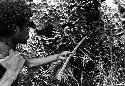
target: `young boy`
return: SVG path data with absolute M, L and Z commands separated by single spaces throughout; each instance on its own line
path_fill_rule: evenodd
M 70 53 L 67 51 L 65 51 L 59 55 L 60 54 L 56 54 L 48 56 L 44 58 L 40 58 L 28 59 L 28 55 L 24 55 L 17 51 L 16 50 L 16 45 L 19 43 L 26 44 L 29 37 L 28 31 L 29 31 L 28 27 L 30 27 L 29 24 L 33 22 L 29 21 L 32 14 L 31 10 L 24 2 L 20 1 L 10 2 L 12 1 L 7 1 L 5 0 L 0 2 L 0 59 L 0 86 L 11 86 L 12 84 L 15 80 L 23 66 L 26 61 L 29 67 L 30 66 L 35 66 L 42 65 L 55 61 L 59 59 L 61 60 L 65 60 L 67 58 L 63 55 Z

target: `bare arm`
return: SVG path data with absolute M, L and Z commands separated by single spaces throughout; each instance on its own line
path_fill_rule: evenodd
M 29 59 L 27 54 L 25 57 L 25 55 L 23 56 L 25 59 L 27 63 L 27 65 L 31 67 L 36 66 L 48 64 L 48 63 L 56 61 L 57 59 L 64 60 L 65 60 L 67 56 L 65 55 L 72 53 L 68 51 L 65 51 L 60 54 L 56 54 L 52 55 L 42 58 L 35 58 Z M 22 55 L 23 55 L 23 54 L 22 53 Z
M 55 55 L 51 55 L 43 58 L 39 58 L 27 59 L 28 65 L 31 67 L 40 65 L 44 65 L 57 60 L 57 59 L 59 55 L 60 54 L 53 54 Z

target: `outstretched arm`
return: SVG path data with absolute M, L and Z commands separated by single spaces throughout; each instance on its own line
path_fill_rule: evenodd
M 56 61 L 58 56 L 60 55 L 58 54 L 53 54 L 55 55 L 51 55 L 43 58 L 42 56 L 42 58 L 38 58 L 28 59 L 26 61 L 28 64 L 28 66 L 33 67 L 33 66 L 44 65 L 51 62 Z
M 31 67 L 40 65 L 44 65 L 57 60 L 57 59 L 64 60 L 66 59 L 68 55 L 66 55 L 71 53 L 69 51 L 65 51 L 60 54 L 56 54 L 48 56 L 43 58 L 44 57 L 40 58 L 38 58 L 28 59 L 25 55 L 24 58 L 25 58 L 28 65 L 29 66 Z

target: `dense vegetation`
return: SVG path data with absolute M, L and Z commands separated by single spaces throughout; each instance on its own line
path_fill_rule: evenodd
M 37 26 L 37 30 L 35 35 L 31 36 L 31 37 L 28 42 L 27 45 L 19 45 L 22 46 L 17 48 L 23 52 L 24 50 L 23 46 L 29 54 L 33 56 L 32 58 L 39 58 L 40 55 L 42 59 L 43 58 L 49 55 L 62 52 L 63 51 L 72 51 L 75 47 L 82 39 L 83 37 L 87 37 L 80 46 L 73 57 L 71 57 L 71 58 L 63 73 L 64 74 L 63 79 L 64 77 L 64 81 L 59 81 L 54 79 L 55 76 L 57 72 L 62 66 L 61 64 L 57 65 L 47 64 L 49 65 L 35 67 L 33 68 L 29 68 L 25 66 L 18 76 L 19 86 L 75 86 L 106 86 L 110 85 L 114 86 L 113 83 L 116 84 L 120 84 L 118 83 L 124 82 L 125 77 L 124 76 L 124 61 L 123 56 L 124 58 L 123 43 L 123 28 L 122 28 L 120 19 L 118 11 L 117 11 L 107 7 L 105 3 L 102 4 L 99 0 L 63 0 L 59 3 L 57 3 L 53 5 L 44 1 L 38 4 L 33 3 L 35 2 L 30 3 L 30 5 L 34 13 L 34 16 L 30 19 L 34 21 Z M 118 21 L 114 21 L 115 17 Z M 53 83 L 53 80 L 55 80 L 55 83 Z M 52 75 L 48 77 L 47 75 Z M 112 12 L 109 11 L 114 11 Z

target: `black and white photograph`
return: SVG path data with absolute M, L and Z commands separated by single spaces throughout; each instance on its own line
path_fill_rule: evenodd
M 125 43 L 125 0 L 0 0 L 0 86 L 125 86 Z

